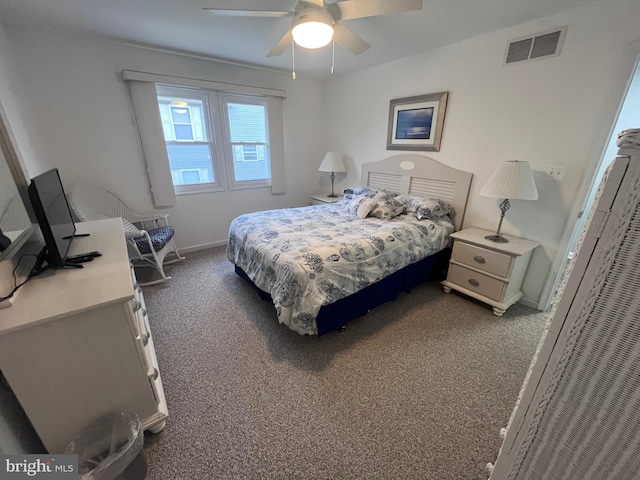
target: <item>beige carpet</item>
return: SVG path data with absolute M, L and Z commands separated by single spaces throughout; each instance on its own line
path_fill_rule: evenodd
M 164 431 L 156 435 L 147 433 L 145 445 L 150 479 L 487 479 L 483 465 L 494 460 L 500 447 L 499 430 L 506 425 L 530 361 L 544 328 L 545 315 L 517 304 L 501 318 L 494 316 L 488 306 L 457 294 L 444 294 L 437 282 L 422 285 L 347 325 L 346 331 L 318 337 L 301 336 L 278 323 L 272 303 L 261 301 L 251 287 L 235 274 L 224 253 L 224 246 L 187 255 L 187 261 L 166 268 L 172 278 L 168 283 L 144 289 L 170 416 Z

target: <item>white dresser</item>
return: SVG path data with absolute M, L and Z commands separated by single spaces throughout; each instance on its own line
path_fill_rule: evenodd
M 486 234 L 492 236 L 493 232 L 475 228 L 469 228 L 454 233 L 450 236 L 454 239 L 454 244 L 447 277 L 442 283 L 444 291 L 448 293 L 453 289 L 482 301 L 492 306 L 495 315 L 500 316 L 505 312 L 507 308 L 519 300 L 522 296 L 520 289 L 528 266 L 532 251 L 539 243 L 519 238 L 507 236 L 509 243 L 498 243 L 485 239 Z
M 0 368 L 49 453 L 62 453 L 77 433 L 100 416 L 113 411 L 131 411 L 139 416 L 145 429 L 157 432 L 163 429 L 168 412 L 143 296 L 129 262 L 121 221 L 117 218 L 77 224 L 78 233 L 91 233 L 89 237 L 75 238 L 69 255 L 97 250 L 103 253 L 80 269 L 66 269 L 47 272 L 31 280 L 21 288 L 12 307 L 0 310 Z

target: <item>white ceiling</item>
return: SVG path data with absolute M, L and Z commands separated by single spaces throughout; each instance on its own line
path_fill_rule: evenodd
M 290 18 L 219 17 L 204 11 L 202 7 L 292 10 L 297 0 L 0 0 L 0 19 L 5 25 L 155 48 L 286 71 L 291 71 L 291 48 L 280 57 L 265 57 L 290 26 Z M 372 46 L 361 55 L 354 55 L 336 45 L 336 74 L 356 71 L 440 47 L 483 34 L 581 6 L 595 0 L 424 0 L 422 11 L 345 21 L 346 25 Z M 296 74 L 319 78 L 330 77 L 331 45 L 315 51 L 296 48 Z

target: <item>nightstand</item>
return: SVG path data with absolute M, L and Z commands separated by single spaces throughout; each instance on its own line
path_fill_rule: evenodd
M 334 203 L 344 198 L 343 195 L 339 195 L 336 197 L 329 197 L 328 195 L 318 194 L 310 195 L 311 205 L 320 205 L 325 204 Z
M 497 243 L 483 238 L 495 232 L 474 228 L 469 228 L 451 234 L 454 242 L 447 278 L 442 282 L 444 293 L 449 293 L 453 289 L 491 305 L 495 315 L 500 316 L 505 312 L 507 308 L 518 301 L 522 296 L 520 289 L 528 266 L 533 249 L 537 247 L 538 243 L 520 238 L 505 236 L 509 241 L 508 243 Z

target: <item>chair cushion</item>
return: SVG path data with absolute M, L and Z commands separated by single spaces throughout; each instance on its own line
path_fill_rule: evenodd
M 154 248 L 156 252 L 162 249 L 171 239 L 175 233 L 173 227 L 169 226 L 162 226 L 157 228 L 148 230 L 148 233 Z M 133 238 L 141 254 L 148 254 L 152 253 L 149 245 L 145 237 L 141 235 L 141 237 Z

